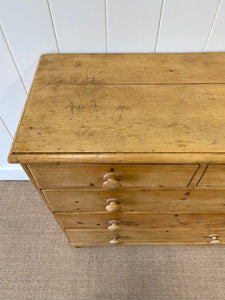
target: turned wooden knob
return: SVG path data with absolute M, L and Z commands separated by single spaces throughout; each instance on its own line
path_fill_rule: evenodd
M 106 203 L 107 204 L 105 208 L 107 212 L 112 213 L 120 211 L 121 207 L 119 204 L 119 200 L 115 198 L 111 198 L 107 200 Z
M 116 220 L 111 220 L 107 223 L 109 223 L 108 230 L 113 231 L 121 230 L 120 229 L 120 225 L 119 227 L 120 221 Z
M 217 234 L 211 234 L 210 236 L 209 234 L 209 238 L 211 238 L 210 244 L 217 245 L 221 244 L 222 241 L 219 239 L 219 235 Z
M 119 243 L 118 238 L 119 240 L 119 236 L 111 236 L 110 244 L 113 245 L 117 245 Z
M 120 182 L 119 181 L 119 175 L 114 173 L 108 173 L 103 176 L 104 184 L 103 182 L 103 187 L 108 190 L 116 190 L 120 188 L 121 186 Z

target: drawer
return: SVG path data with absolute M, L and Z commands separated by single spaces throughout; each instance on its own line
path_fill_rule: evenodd
M 29 164 L 29 168 L 40 188 L 60 188 L 65 187 L 96 188 L 103 188 L 103 177 L 105 174 L 112 173 L 118 176 L 118 181 L 122 188 L 147 187 L 186 187 L 199 165 L 121 165 L 120 164 L 114 165 L 81 164 Z
M 186 229 L 175 229 L 173 228 L 168 230 L 162 229 L 128 230 L 121 230 L 119 234 L 116 235 L 104 229 L 89 230 L 81 229 L 70 229 L 66 231 L 67 235 L 72 246 L 96 246 L 103 245 L 101 246 L 120 245 L 164 245 L 168 244 L 173 245 L 203 245 L 211 245 L 213 238 L 208 236 L 212 234 L 219 235 L 214 238 L 219 240 L 220 244 L 225 244 L 225 233 L 224 229 L 218 228 L 217 230 L 211 229 L 203 229 L 199 228 L 194 230 Z M 109 242 L 116 240 L 118 244 L 112 242 L 112 244 Z M 115 238 L 111 238 L 114 236 Z
M 80 212 L 78 213 L 56 213 L 55 215 L 60 224 L 65 228 L 96 229 L 107 229 L 109 225 L 109 220 L 115 220 L 120 222 L 119 226 L 121 229 L 138 228 L 147 228 L 151 229 L 162 228 L 219 228 L 225 227 L 225 213 L 156 213 L 143 212 L 141 213 L 135 212 L 107 213 L 103 212 L 97 213 L 85 213 Z
M 66 189 L 62 190 L 42 190 L 53 211 L 58 212 L 66 211 L 69 212 L 74 212 L 78 211 L 83 212 L 106 212 L 106 206 L 109 211 L 138 211 L 142 212 L 149 211 L 164 211 L 168 212 L 181 211 L 186 212 L 190 211 L 195 212 L 225 212 L 225 190 L 180 190 L 140 189 L 124 189 L 116 191 L 109 191 L 101 189 Z M 110 201 L 110 199 L 114 199 L 115 201 Z
M 209 165 L 198 186 L 199 187 L 225 187 L 225 165 Z

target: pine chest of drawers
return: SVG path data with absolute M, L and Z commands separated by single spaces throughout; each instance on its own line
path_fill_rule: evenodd
M 21 164 L 32 182 L 64 231 L 71 246 L 144 245 L 166 244 L 213 245 L 225 244 L 225 53 L 206 53 L 202 54 L 80 54 L 46 54 L 41 57 L 9 156 L 9 162 Z

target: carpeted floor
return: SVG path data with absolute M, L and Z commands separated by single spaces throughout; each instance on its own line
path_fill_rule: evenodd
M 225 300 L 225 246 L 204 246 L 200 247 L 180 246 L 125 247 L 85 248 L 76 249 L 68 246 L 66 238 L 38 194 L 34 189 L 30 182 L 0 181 L 0 300 L 7 300 L 111 300 L 167 300 L 198 300 Z

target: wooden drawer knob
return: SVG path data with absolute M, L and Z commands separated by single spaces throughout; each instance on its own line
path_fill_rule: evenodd
M 210 244 L 217 245 L 221 244 L 222 241 L 219 239 L 219 235 L 217 234 L 211 234 L 210 236 L 209 234 L 209 238 L 211 238 Z
M 119 236 L 111 236 L 110 244 L 113 245 L 117 245 L 119 243 L 118 238 L 119 240 Z
M 109 223 L 108 230 L 113 231 L 121 230 L 120 229 L 120 225 L 119 227 L 120 221 L 116 220 L 111 220 L 107 223 Z
M 121 186 L 120 182 L 119 181 L 119 175 L 114 173 L 108 173 L 103 176 L 104 184 L 103 182 L 103 187 L 108 190 L 116 190 L 120 188 Z
M 121 207 L 119 204 L 119 200 L 115 198 L 111 198 L 107 200 L 106 203 L 107 204 L 105 208 L 107 212 L 112 213 L 120 211 Z

